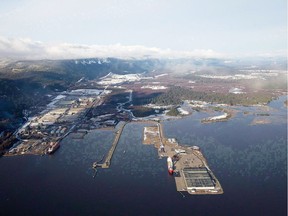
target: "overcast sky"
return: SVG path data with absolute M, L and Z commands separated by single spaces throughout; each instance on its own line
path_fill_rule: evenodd
M 152 48 L 171 52 L 174 50 L 194 53 L 213 53 L 217 55 L 226 54 L 237 55 L 286 53 L 287 47 L 287 5 L 286 0 L 151 0 L 26 0 L 1 0 L 0 5 L 0 55 L 13 55 L 18 52 L 24 54 L 28 52 L 33 53 L 44 52 L 61 56 L 66 51 L 74 54 L 84 47 L 93 53 L 92 47 L 99 49 L 109 45 L 113 47 L 124 49 L 127 45 L 133 50 L 136 46 L 149 52 Z

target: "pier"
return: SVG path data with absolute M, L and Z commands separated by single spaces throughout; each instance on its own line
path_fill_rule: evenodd
M 175 138 L 166 138 L 163 132 L 163 129 L 161 123 L 155 123 L 156 125 L 144 128 L 143 137 L 143 144 L 150 145 L 154 145 L 154 147 L 158 149 L 159 158 L 168 157 L 172 158 L 173 164 L 174 172 L 173 176 L 175 180 L 176 186 L 176 190 L 181 193 L 184 198 L 182 192 L 187 192 L 190 194 L 199 194 L 222 194 L 223 190 L 220 183 L 211 170 L 208 166 L 207 162 L 199 147 L 195 146 L 183 146 L 179 145 Z
M 105 168 L 109 168 L 110 164 L 111 164 L 111 160 L 118 143 L 124 128 L 127 123 L 126 122 L 122 124 L 117 132 L 111 147 L 107 154 L 105 159 L 103 163 L 102 164 L 98 164 L 99 167 Z
M 157 122 L 144 122 L 142 121 L 138 123 L 153 123 L 153 126 L 144 127 L 143 136 L 143 144 L 148 145 L 154 145 L 154 147 L 158 149 L 159 158 L 170 157 L 172 161 L 172 168 L 173 166 L 172 177 L 174 178 L 176 186 L 176 190 L 181 193 L 183 197 L 186 197 L 181 192 L 187 192 L 192 195 L 209 194 L 223 194 L 224 192 L 219 181 L 208 166 L 207 160 L 206 160 L 199 147 L 195 146 L 180 146 L 175 138 L 166 138 L 161 123 Z M 97 172 L 97 167 L 106 168 L 110 167 L 112 158 L 125 126 L 126 126 L 127 122 L 122 122 L 117 131 L 111 147 L 107 154 L 103 163 L 100 163 L 104 157 L 99 161 L 93 162 L 93 167 L 95 170 L 94 178 Z

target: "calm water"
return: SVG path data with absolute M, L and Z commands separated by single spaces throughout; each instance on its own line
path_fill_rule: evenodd
M 191 116 L 178 120 L 164 122 L 166 137 L 175 137 L 183 144 L 200 146 L 207 158 L 210 166 L 220 181 L 225 193 L 217 196 L 189 196 L 183 197 L 175 188 L 174 179 L 167 174 L 165 159 L 158 159 L 156 149 L 151 146 L 145 146 L 141 144 L 144 124 L 127 124 L 113 157 L 111 169 L 101 169 L 93 179 L 92 161 L 101 159 L 110 147 L 114 137 L 114 131 L 92 131 L 82 140 L 72 139 L 68 137 L 63 141 L 60 149 L 53 156 L 34 156 L 4 157 L 0 158 L 1 171 L 0 176 L 0 215 L 189 215 L 286 215 L 287 167 L 287 109 L 283 106 L 284 96 L 271 103 L 268 111 L 253 107 L 241 108 L 236 117 L 226 122 L 221 122 L 210 124 L 201 124 L 200 119 L 208 115 L 203 113 L 195 113 Z M 263 125 L 255 125 L 251 124 L 255 118 L 265 118 L 252 113 L 270 113 L 269 119 L 272 123 Z M 251 112 L 245 115 L 243 111 Z

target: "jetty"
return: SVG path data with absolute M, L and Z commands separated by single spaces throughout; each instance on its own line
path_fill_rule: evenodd
M 111 160 L 113 156 L 115 150 L 119 141 L 124 128 L 125 127 L 127 123 L 125 122 L 124 121 L 116 133 L 114 140 L 110 149 L 108 152 L 104 161 L 102 164 L 97 164 L 99 163 L 95 164 L 94 162 L 93 167 L 95 166 L 104 168 L 109 168 L 111 163 Z
M 175 138 L 167 138 L 164 136 L 163 129 L 161 123 L 158 123 L 153 126 L 144 127 L 143 136 L 143 144 L 148 145 L 154 145 L 158 150 L 159 158 L 167 157 L 172 159 L 174 171 L 172 177 L 174 177 L 176 186 L 176 190 L 182 194 L 182 192 L 187 192 L 192 195 L 209 194 L 220 194 L 224 193 L 223 189 L 220 183 L 209 167 L 207 161 L 198 146 L 184 146 L 179 144 Z

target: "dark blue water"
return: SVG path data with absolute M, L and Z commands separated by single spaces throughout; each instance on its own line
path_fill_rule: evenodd
M 52 156 L 31 156 L 5 157 L 0 159 L 1 170 L 0 175 L 0 215 L 189 215 L 286 215 L 287 167 L 287 109 L 282 105 L 285 98 L 281 98 L 271 103 L 269 113 L 270 124 L 258 125 L 251 124 L 255 118 L 263 118 L 252 114 L 261 112 L 260 108 L 245 108 L 252 112 L 246 115 L 241 110 L 234 119 L 224 122 L 219 122 L 211 124 L 201 124 L 200 119 L 207 114 L 195 113 L 187 118 L 164 122 L 164 128 L 167 137 L 175 137 L 183 144 L 200 146 L 206 157 L 210 166 L 220 181 L 224 190 L 224 195 L 196 196 L 186 195 L 184 199 L 176 190 L 173 178 L 167 174 L 165 159 L 159 160 L 155 147 L 142 145 L 142 133 L 144 124 L 127 124 L 113 157 L 111 169 L 100 169 L 95 178 L 91 166 L 94 161 L 101 159 L 110 147 L 115 135 L 113 131 L 92 131 L 82 140 L 72 139 L 68 137 L 63 141 L 60 149 Z

